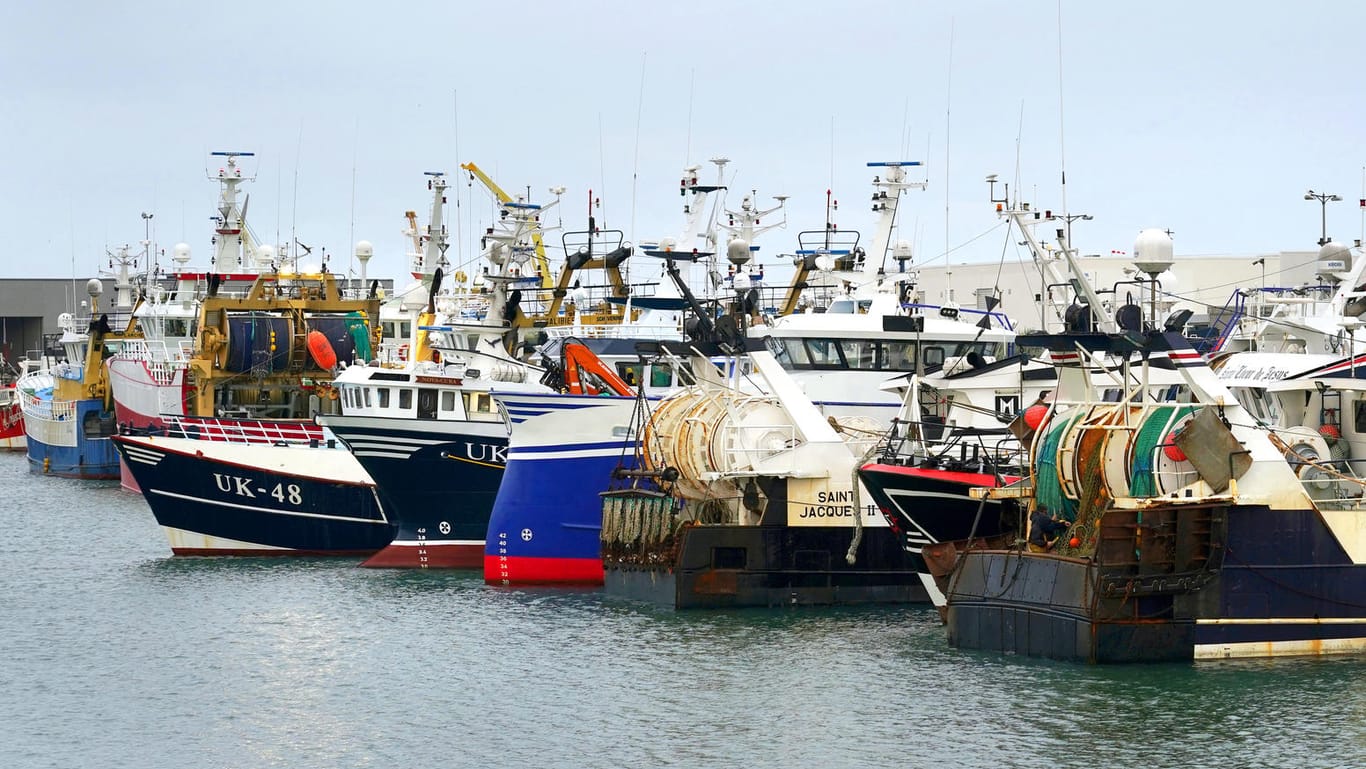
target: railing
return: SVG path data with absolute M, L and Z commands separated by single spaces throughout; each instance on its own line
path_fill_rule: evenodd
M 597 324 L 552 326 L 544 329 L 549 339 L 560 339 L 569 337 L 590 338 L 609 338 L 613 339 L 634 338 L 657 340 L 681 340 L 682 336 L 680 329 L 675 325 L 642 325 L 627 323 L 620 324 Z
M 166 436 L 202 440 L 249 444 L 304 444 L 315 445 L 323 441 L 326 436 L 322 427 L 310 421 L 285 421 L 179 416 L 162 416 Z

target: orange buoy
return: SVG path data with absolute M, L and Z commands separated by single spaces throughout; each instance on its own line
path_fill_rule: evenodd
M 1073 536 L 1069 541 L 1069 546 L 1073 548 L 1077 548 L 1081 545 L 1081 540 L 1077 537 Z
M 337 363 L 337 357 L 330 343 L 321 331 L 313 330 L 307 335 L 307 348 L 314 362 L 322 369 L 329 370 L 335 367 Z
M 1048 410 L 1048 406 L 1037 404 L 1029 407 L 1025 410 L 1023 416 L 1025 424 L 1032 430 L 1037 430 L 1043 422 Z
M 1164 453 L 1168 459 L 1178 462 L 1186 461 L 1187 457 L 1183 450 L 1178 446 L 1174 444 L 1169 444 L 1164 447 Z

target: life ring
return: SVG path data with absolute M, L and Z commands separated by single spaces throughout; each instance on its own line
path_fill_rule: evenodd
M 408 343 L 399 346 L 397 354 L 399 361 L 408 361 L 409 347 Z

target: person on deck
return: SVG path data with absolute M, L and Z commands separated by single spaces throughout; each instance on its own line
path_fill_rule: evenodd
M 1043 553 L 1050 551 L 1056 546 L 1058 534 L 1067 529 L 1070 524 L 1064 520 L 1059 520 L 1056 516 L 1050 513 L 1047 507 L 1040 505 L 1032 513 L 1030 521 L 1030 529 L 1028 537 L 1028 547 L 1030 552 Z

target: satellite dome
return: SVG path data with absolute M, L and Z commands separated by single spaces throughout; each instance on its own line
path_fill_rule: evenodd
M 1174 264 L 1173 247 L 1171 238 L 1166 231 L 1156 228 L 1149 228 L 1141 231 L 1137 236 L 1134 247 L 1134 263 L 1141 271 L 1151 274 L 1158 274 L 1168 269 Z
M 181 242 L 174 245 L 172 260 L 183 265 L 189 262 L 191 258 L 191 248 L 189 244 Z
M 356 243 L 354 252 L 357 259 L 364 261 L 370 259 L 374 254 L 374 248 L 372 243 L 366 240 L 361 240 Z
M 1349 247 L 1331 240 L 1321 246 L 1318 257 L 1316 271 L 1319 276 L 1334 281 L 1338 279 L 1336 273 L 1344 273 L 1350 271 L 1352 264 L 1352 257 Z
M 86 290 L 89 296 L 94 297 L 101 295 L 103 292 L 103 285 L 101 280 L 97 278 L 92 278 L 86 282 Z
M 727 258 L 733 264 L 738 266 L 747 263 L 750 259 L 750 244 L 745 240 L 741 238 L 736 238 L 729 241 L 727 245 Z

